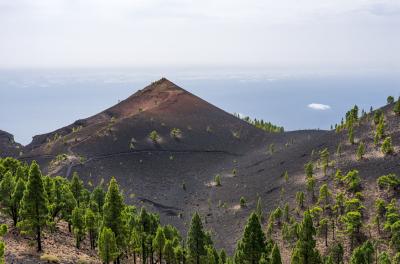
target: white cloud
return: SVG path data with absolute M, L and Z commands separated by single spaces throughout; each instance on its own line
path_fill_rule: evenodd
M 400 43 L 400 37 L 398 33 L 400 2 L 396 0 L 280 0 L 205 0 L 201 1 L 191 0 L 87 0 L 83 1 L 57 0 L 16 0 L 10 1 L 0 0 L 0 67 L 53 67 L 94 66 L 98 67 L 117 66 L 151 67 L 158 66 L 178 66 L 186 68 L 193 66 L 229 66 L 271 68 L 283 67 L 321 69 L 368 68 L 400 69 L 400 54 L 398 50 Z
M 312 103 L 308 105 L 308 107 L 314 110 L 322 110 L 322 111 L 331 109 L 332 108 L 328 105 L 317 103 Z

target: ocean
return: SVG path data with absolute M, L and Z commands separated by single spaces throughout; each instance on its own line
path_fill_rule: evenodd
M 22 144 L 28 144 L 34 135 L 49 132 L 83 118 L 93 115 L 117 103 L 154 81 L 164 76 L 181 87 L 226 111 L 265 120 L 284 127 L 286 130 L 309 129 L 329 129 L 331 125 L 339 122 L 349 108 L 356 104 L 362 109 L 369 110 L 371 106 L 375 108 L 385 105 L 388 94 L 397 98 L 400 94 L 400 74 L 375 72 L 369 73 L 324 73 L 287 71 L 255 70 L 220 70 L 208 69 L 204 70 L 172 69 L 165 70 L 149 69 L 72 69 L 43 70 L 0 70 L 0 129 L 13 134 L 16 141 Z M 324 110 L 309 107 L 312 103 L 324 105 Z

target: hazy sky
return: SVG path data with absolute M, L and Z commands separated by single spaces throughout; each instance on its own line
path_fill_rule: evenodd
M 340 69 L 376 69 L 384 71 L 391 71 L 400 69 L 400 0 L 394 0 L 127 0 L 0 0 L 0 68 L 40 67 L 106 67 L 121 66 L 146 67 L 230 66 L 241 67 L 286 67 L 335 70 Z

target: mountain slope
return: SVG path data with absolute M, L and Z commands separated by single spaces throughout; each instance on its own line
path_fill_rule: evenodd
M 19 155 L 20 150 L 22 146 L 14 141 L 14 136 L 11 134 L 7 132 L 0 130 L 0 157 L 15 156 Z
M 370 118 L 363 118 L 355 128 L 356 144 L 349 144 L 346 130 L 336 133 L 332 131 L 308 130 L 278 133 L 266 133 L 202 100 L 165 79 L 161 79 L 114 106 L 94 116 L 81 120 L 51 133 L 34 137 L 32 143 L 25 147 L 22 160 L 39 160 L 43 169 L 52 175 L 70 176 L 76 170 L 88 186 L 96 185 L 115 176 L 122 188 L 129 202 L 139 206 L 144 205 L 160 214 L 162 222 L 174 224 L 185 234 L 192 212 L 198 211 L 204 216 L 207 228 L 212 230 L 217 246 L 226 248 L 228 253 L 232 253 L 250 212 L 256 208 L 257 199 L 261 197 L 263 212 L 268 213 L 275 208 L 288 202 L 295 215 L 295 196 L 298 191 L 306 191 L 304 164 L 312 160 L 316 165 L 315 175 L 317 182 L 316 190 L 326 182 L 335 195 L 340 189 L 334 183 L 332 175 L 339 168 L 345 173 L 353 168 L 359 170 L 365 192 L 366 221 L 371 221 L 373 202 L 383 194 L 376 191 L 376 179 L 383 174 L 392 173 L 400 174 L 400 166 L 397 156 L 384 156 L 373 142 L 375 127 Z M 392 136 L 395 152 L 399 152 L 399 121 L 391 110 L 393 105 L 382 108 L 386 119 L 386 134 Z M 318 153 L 325 148 L 329 150 L 332 163 L 325 177 L 319 164 Z M 366 156 L 361 162 L 355 159 L 356 146 L 361 140 L 366 144 Z M 282 242 L 284 257 L 287 263 L 291 248 Z M 148 136 L 154 130 L 160 137 L 154 142 Z M 247 207 L 239 207 L 240 196 L 247 200 Z M 221 186 L 215 186 L 214 177 L 218 174 L 221 179 Z M 338 144 L 342 145 L 341 156 L 335 154 Z M 176 137 L 170 135 L 174 128 L 181 130 Z M 267 150 L 272 143 L 275 150 L 272 154 Z M 282 176 L 286 170 L 289 176 L 288 181 Z M 326 250 L 319 241 L 322 253 Z

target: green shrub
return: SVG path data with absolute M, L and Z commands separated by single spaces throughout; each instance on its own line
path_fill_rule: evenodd
M 391 137 L 386 137 L 382 144 L 381 149 L 382 153 L 386 155 L 391 154 L 393 154 L 394 150 L 393 146 L 392 145 L 392 141 Z
M 240 204 L 240 208 L 241 207 L 243 208 L 247 206 L 247 202 L 245 198 L 243 196 L 241 197 L 240 198 L 240 202 L 239 200 Z
M 235 167 L 233 170 L 232 168 L 232 174 L 234 178 L 237 174 L 237 170 Z
M 374 140 L 375 145 L 377 145 L 379 141 L 380 140 L 384 137 L 385 123 L 383 115 L 382 115 L 377 126 L 375 135 Z
M 273 154 L 275 150 L 274 145 L 275 144 L 271 143 L 268 148 L 269 153 L 272 155 Z
M 77 264 L 87 264 L 91 262 L 85 257 L 79 257 L 78 262 L 77 260 Z
M 361 188 L 361 179 L 357 170 L 352 170 L 346 174 L 343 178 L 343 180 L 347 186 L 347 188 L 349 191 L 356 192 Z
M 400 186 L 400 177 L 397 177 L 396 174 L 392 173 L 390 174 L 381 176 L 377 179 L 377 183 L 380 188 L 389 188 L 398 189 Z
M 356 211 L 361 213 L 363 209 L 365 209 L 361 202 L 358 198 L 353 198 L 345 201 L 345 211 L 347 212 Z
M 181 130 L 177 128 L 173 128 L 170 133 L 170 136 L 175 139 L 179 139 L 182 135 L 182 134 Z
M 354 130 L 352 125 L 349 129 L 348 134 L 348 138 L 350 143 L 353 144 L 354 144 Z
M 58 257 L 57 256 L 45 253 L 41 257 L 40 255 L 40 260 L 45 261 L 47 261 L 49 263 L 60 263 L 60 261 Z
M 185 192 L 186 190 L 186 184 L 184 180 L 182 183 L 182 188 Z
M 393 109 L 393 111 L 396 113 L 394 114 L 400 115 L 400 96 L 396 103 Z
M 340 157 L 342 152 L 342 145 L 340 142 L 337 147 L 336 154 L 336 155 Z
M 155 144 L 158 143 L 159 138 L 160 138 L 157 132 L 158 131 L 153 130 L 149 135 L 149 139 Z
M 363 142 L 360 142 L 359 146 L 358 147 L 356 155 L 357 159 L 358 160 L 362 160 L 365 153 L 365 146 Z
M 373 121 L 374 119 L 374 123 L 376 126 L 379 122 L 381 118 L 382 115 L 383 117 L 383 114 L 382 110 L 377 110 L 376 112 L 375 110 L 374 117 Z
M 221 178 L 220 174 L 217 174 L 215 177 L 214 181 L 215 181 L 216 186 L 221 186 Z
M 240 132 L 236 131 L 232 131 L 232 134 L 234 138 L 239 139 L 240 139 Z

